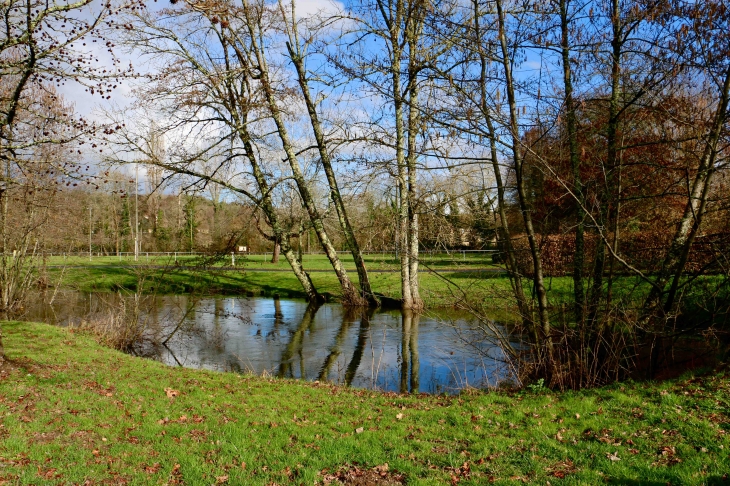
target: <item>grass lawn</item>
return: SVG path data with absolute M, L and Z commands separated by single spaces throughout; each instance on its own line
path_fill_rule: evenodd
M 145 292 L 165 294 L 195 293 L 213 295 L 268 295 L 279 294 L 283 297 L 304 298 L 300 283 L 285 263 L 274 265 L 267 262 L 247 263 L 235 270 L 217 268 L 213 266 L 197 269 L 172 266 L 158 267 L 141 264 L 111 262 L 90 264 L 86 261 L 64 267 L 55 267 L 48 270 L 48 283 L 87 292 L 126 289 L 135 290 L 141 281 Z M 497 268 L 468 263 L 459 268 L 422 265 L 419 277 L 422 297 L 429 308 L 453 306 L 463 301 L 493 309 L 512 308 L 514 300 L 508 277 Z M 340 286 L 335 274 L 317 254 L 318 261 L 307 268 L 314 283 L 320 293 L 328 293 L 336 300 L 340 294 Z M 369 275 L 373 289 L 380 294 L 396 299 L 400 298 L 400 273 L 371 271 Z M 649 287 L 634 277 L 618 277 L 614 286 L 614 301 L 623 298 L 630 303 L 639 301 Z M 546 279 L 550 302 L 553 306 L 571 302 L 573 296 L 572 277 L 554 277 Z M 380 265 L 369 265 L 370 270 L 395 269 L 395 264 Z M 530 280 L 524 280 L 526 293 L 531 293 Z M 356 281 L 357 275 L 353 268 L 349 276 Z M 249 271 L 253 268 L 267 271 Z
M 508 392 L 472 393 L 455 396 L 405 396 L 342 388 L 325 383 L 306 383 L 168 367 L 101 347 L 89 337 L 45 324 L 2 322 L 4 342 L 10 361 L 0 368 L 0 484 L 315 484 L 355 476 L 388 479 L 387 484 L 522 484 L 574 484 L 671 485 L 725 484 L 730 472 L 730 376 L 723 373 L 659 383 L 632 383 L 600 389 L 558 394 L 539 389 L 517 394 Z
M 121 265 L 173 265 L 177 262 L 181 265 L 195 265 L 203 261 L 214 266 L 235 266 L 241 268 L 259 268 L 285 270 L 290 271 L 290 266 L 282 254 L 277 264 L 271 264 L 271 254 L 237 254 L 232 261 L 230 255 L 223 254 L 210 257 L 171 253 L 163 254 L 150 254 L 142 252 L 136 262 L 131 255 L 117 256 L 82 256 L 78 255 L 66 257 L 54 256 L 46 259 L 46 264 L 54 266 L 99 265 L 104 266 Z M 423 252 L 420 256 L 420 261 L 423 266 L 435 269 L 468 269 L 501 268 L 501 266 L 493 264 L 491 255 L 487 253 L 472 252 L 433 253 Z M 369 270 L 399 270 L 399 261 L 393 253 L 370 253 L 363 256 L 366 265 Z M 308 270 L 331 270 L 331 264 L 324 254 L 305 254 L 301 255 L 304 267 Z M 347 271 L 355 271 L 354 261 L 350 253 L 341 251 L 338 255 Z
M 151 260 L 148 267 L 144 257 L 138 262 L 119 260 L 115 257 L 94 257 L 91 261 L 78 257 L 64 259 L 57 257 L 47 260 L 49 284 L 86 291 L 113 291 L 121 288 L 134 290 L 141 282 L 145 291 L 166 294 L 194 293 L 225 295 L 270 295 L 277 293 L 284 297 L 304 297 L 301 286 L 283 257 L 278 264 L 271 264 L 259 254 L 244 258 L 236 258 L 236 270 L 220 268 L 231 263 L 225 258 L 197 269 L 187 267 L 201 263 L 198 259 L 179 257 L 180 267 L 163 260 Z M 469 295 L 478 301 L 495 300 L 493 307 L 504 307 L 509 300 L 509 281 L 502 272 L 482 255 L 478 257 L 467 253 L 465 259 L 458 255 L 431 257 L 421 267 L 422 296 L 429 307 L 449 306 Z M 366 256 L 371 283 L 375 291 L 392 298 L 400 298 L 400 277 L 398 263 L 392 256 L 376 254 Z M 319 292 L 329 294 L 336 300 L 340 293 L 340 285 L 325 255 L 304 255 L 304 264 Z M 343 260 L 352 279 L 357 280 L 357 275 L 350 255 L 343 255 Z

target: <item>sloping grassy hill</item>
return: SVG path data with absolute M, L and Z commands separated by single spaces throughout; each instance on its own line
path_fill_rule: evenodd
M 348 482 L 352 484 L 520 484 L 527 481 L 537 484 L 725 484 L 730 474 L 730 377 L 724 373 L 657 384 L 632 384 L 588 391 L 557 394 L 545 391 L 473 393 L 456 396 L 403 396 L 336 387 L 325 383 L 295 382 L 169 367 L 100 347 L 91 338 L 44 324 L 2 322 L 8 361 L 0 369 L 0 484 L 302 484 Z

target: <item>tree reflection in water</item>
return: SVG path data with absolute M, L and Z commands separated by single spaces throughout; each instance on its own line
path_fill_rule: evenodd
M 169 323 L 178 324 L 180 330 L 167 345 L 145 347 L 139 354 L 158 359 L 172 365 L 270 375 L 288 378 L 328 380 L 343 385 L 411 393 L 455 392 L 467 385 L 482 386 L 509 379 L 509 370 L 505 364 L 505 354 L 470 316 L 449 310 L 425 314 L 362 308 L 348 309 L 336 304 L 311 305 L 297 300 L 256 298 L 203 298 L 192 302 L 183 296 L 158 296 L 149 310 L 148 320 L 151 329 L 160 329 L 160 335 L 167 336 Z M 94 295 L 71 294 L 65 299 L 59 299 L 55 309 L 37 308 L 32 318 L 61 324 L 97 313 L 110 312 L 100 304 L 114 305 L 112 294 Z
M 314 322 L 314 318 L 321 305 L 314 302 L 310 302 L 307 307 L 300 323 L 296 330 L 292 333 L 290 340 L 283 352 L 280 361 L 279 369 L 277 376 L 281 378 L 294 378 L 292 364 L 292 360 L 295 355 L 299 355 L 300 377 L 306 380 L 306 375 L 302 351 L 303 339 L 305 334 L 312 326 Z M 278 328 L 276 321 L 284 317 L 279 308 L 278 312 L 275 312 L 275 326 Z
M 402 327 L 400 365 L 400 382 L 399 391 L 402 393 L 419 393 L 419 372 L 418 329 L 420 317 L 419 313 L 408 310 L 401 311 Z

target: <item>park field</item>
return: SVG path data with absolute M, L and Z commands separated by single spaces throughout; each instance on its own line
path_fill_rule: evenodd
M 270 263 L 270 255 L 256 255 L 236 256 L 233 263 L 229 255 L 211 257 L 167 254 L 146 256 L 144 252 L 136 263 L 131 256 L 95 256 L 51 257 L 46 260 L 46 281 L 49 286 L 75 289 L 84 292 L 130 290 L 141 289 L 144 293 L 219 295 L 279 295 L 283 297 L 300 298 L 304 296 L 299 283 L 283 257 L 277 264 Z M 419 274 L 422 296 L 428 308 L 460 306 L 499 309 L 511 308 L 513 300 L 510 283 L 502 266 L 492 263 L 491 254 L 474 252 L 455 252 L 448 254 L 423 254 Z M 393 254 L 366 254 L 365 259 L 373 289 L 381 295 L 394 299 L 400 299 L 400 278 L 398 261 Z M 336 301 L 339 295 L 339 283 L 325 256 L 320 254 L 304 254 L 302 263 L 319 291 Z M 572 278 L 564 277 L 549 277 L 546 281 L 551 304 L 558 307 L 572 300 Z M 639 279 L 632 277 L 618 277 L 614 289 L 616 297 L 634 301 L 643 295 L 647 287 Z M 358 280 L 354 264 L 349 254 L 340 254 L 352 280 Z

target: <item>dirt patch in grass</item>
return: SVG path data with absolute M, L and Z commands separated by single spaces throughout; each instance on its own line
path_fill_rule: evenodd
M 17 371 L 21 371 L 29 366 L 30 362 L 26 359 L 27 360 L 12 360 L 6 357 L 4 359 L 0 359 L 0 381 L 7 378 Z
M 339 467 L 336 471 L 322 470 L 320 474 L 322 475 L 324 485 L 335 485 L 340 484 L 362 486 L 376 485 L 381 486 L 394 486 L 406 484 L 404 475 L 390 470 L 389 465 L 386 463 L 369 469 L 356 464 L 346 464 Z

